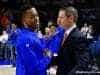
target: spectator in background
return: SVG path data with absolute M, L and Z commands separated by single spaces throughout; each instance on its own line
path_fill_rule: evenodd
M 54 24 L 53 23 L 52 21 L 48 21 L 48 27 Z
M 54 25 L 50 25 L 50 26 L 45 28 L 45 37 L 49 37 L 48 38 L 52 36 L 56 33 L 56 27 Z
M 93 39 L 93 34 L 92 36 L 93 32 L 93 28 L 92 25 L 89 25 L 87 35 L 87 39 Z
M 50 26 L 49 26 L 52 36 L 56 31 L 56 26 L 52 25 Z
M 0 17 L 0 25 L 7 34 L 8 34 L 9 38 L 9 40 L 12 35 L 16 30 L 16 25 L 14 24 L 12 24 L 12 20 L 11 20 L 10 16 L 8 16 L 4 15 Z
M 12 39 L 17 37 L 13 37 L 17 34 L 15 34 L 16 29 L 16 25 L 14 24 L 12 24 L 12 18 L 13 20 L 12 16 L 13 17 L 11 12 L 10 11 L 10 10 L 5 9 L 4 8 L 5 12 L 4 11 L 0 17 L 0 27 L 2 27 L 3 31 L 3 38 L 2 43 L 3 43 L 8 47 L 6 48 L 6 47 L 2 50 L 4 50 L 4 56 L 5 60 L 9 61 L 10 63 L 14 65 L 15 63 L 15 48 L 12 42 Z M 8 48 L 9 46 L 9 49 L 6 49 Z M 13 36 L 13 34 L 14 34 L 14 35 Z M 4 40 L 4 38 L 5 38 L 5 39 Z
M 45 35 L 44 36 L 45 38 L 49 38 L 50 36 L 50 34 L 51 32 L 49 27 L 46 27 L 45 30 Z
M 84 36 L 87 36 L 87 33 L 89 29 L 87 23 L 84 23 L 84 25 L 81 29 L 81 33 L 82 32 Z
M 0 39 L 0 60 L 3 61 L 5 62 L 3 64 L 7 65 L 5 64 L 10 64 L 15 65 L 12 63 L 16 61 L 14 60 L 13 59 L 13 51 L 15 51 L 15 47 L 9 43 L 8 44 L 9 35 L 6 31 L 6 22 L 4 26 L 0 26 L 0 34 L 1 32 Z M 3 60 L 1 60 L 1 59 L 2 59 Z

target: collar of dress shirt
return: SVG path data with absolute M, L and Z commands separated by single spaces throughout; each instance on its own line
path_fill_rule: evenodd
M 64 32 L 68 35 L 69 35 L 71 31 L 75 28 L 76 28 L 76 24 L 75 24 L 69 28 Z

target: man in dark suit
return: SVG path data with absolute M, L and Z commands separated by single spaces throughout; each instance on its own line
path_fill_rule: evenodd
M 76 23 L 78 18 L 78 14 L 77 10 L 73 7 L 66 7 L 62 8 L 59 10 L 57 22 L 65 29 L 64 37 L 62 43 L 62 45 L 58 53 L 57 61 L 58 61 L 57 63 L 58 67 L 57 71 L 57 75 L 77 75 L 77 71 L 84 71 L 88 70 L 89 58 L 88 48 L 87 41 L 86 39 L 78 29 L 76 25 Z

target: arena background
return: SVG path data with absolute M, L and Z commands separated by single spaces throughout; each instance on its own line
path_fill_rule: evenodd
M 66 5 L 71 6 L 69 5 L 76 7 L 78 9 L 79 13 L 78 25 L 80 28 L 83 24 L 83 23 L 87 22 L 86 23 L 93 25 L 95 32 L 97 35 L 100 31 L 100 25 L 99 27 L 100 21 L 99 22 L 100 18 L 100 6 L 99 2 L 100 2 L 99 0 L 0 0 L 0 10 L 5 7 L 11 9 L 13 13 L 14 12 L 15 12 L 19 10 L 19 8 L 25 4 L 33 5 L 38 9 L 41 25 L 41 29 L 45 27 L 46 26 L 47 26 L 48 21 L 52 20 L 52 21 L 56 22 L 57 14 L 58 10 L 62 5 Z M 94 17 L 91 17 L 92 16 Z

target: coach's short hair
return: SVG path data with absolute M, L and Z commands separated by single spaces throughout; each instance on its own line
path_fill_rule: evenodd
M 77 22 L 78 17 L 78 13 L 77 9 L 71 6 L 67 6 L 69 7 L 65 6 L 63 7 L 59 10 L 64 10 L 66 14 L 67 17 L 68 15 L 68 17 L 72 15 L 74 16 L 74 22 Z

